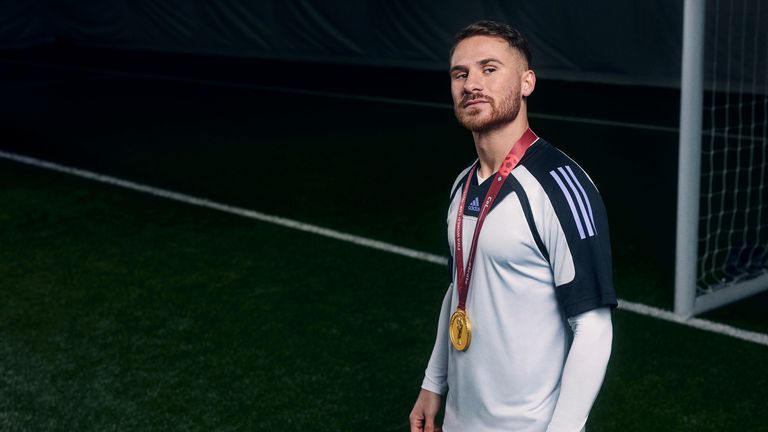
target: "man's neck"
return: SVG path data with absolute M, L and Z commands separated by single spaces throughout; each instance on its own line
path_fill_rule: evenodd
M 479 170 L 480 177 L 486 178 L 498 171 L 505 158 L 513 146 L 522 136 L 528 128 L 527 116 L 521 111 L 516 119 L 503 127 L 484 132 L 473 132 L 476 149 L 480 165 Z

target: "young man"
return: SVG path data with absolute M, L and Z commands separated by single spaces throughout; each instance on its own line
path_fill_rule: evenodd
M 448 237 L 452 252 L 452 282 L 443 300 L 435 345 L 410 419 L 411 431 L 441 431 L 434 419 L 447 393 L 443 432 L 515 431 L 522 432 L 582 432 L 592 405 L 601 386 L 612 347 L 611 309 L 617 305 L 612 282 L 608 228 L 603 201 L 590 179 L 575 162 L 528 129 L 527 98 L 535 88 L 536 76 L 529 66 L 530 54 L 525 38 L 511 26 L 483 20 L 464 28 L 456 37 L 450 60 L 451 88 L 457 120 L 472 132 L 478 159 L 459 175 L 452 189 L 448 218 Z

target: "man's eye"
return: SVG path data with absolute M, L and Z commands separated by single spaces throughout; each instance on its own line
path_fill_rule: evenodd
M 455 79 L 462 79 L 466 78 L 467 74 L 465 73 L 460 73 L 455 75 Z
M 484 73 L 490 73 L 495 71 L 497 69 L 493 68 L 486 68 L 485 70 L 484 68 Z

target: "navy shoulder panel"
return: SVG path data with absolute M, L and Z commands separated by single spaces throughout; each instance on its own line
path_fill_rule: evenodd
M 600 225 L 604 222 L 605 212 L 602 206 L 602 199 L 593 182 L 580 166 L 561 151 L 547 142 L 540 139 L 530 150 L 535 150 L 524 157 L 521 163 L 536 179 L 543 188 L 554 208 L 566 234 L 572 234 L 582 239 L 594 236 L 600 233 Z
M 578 164 L 554 146 L 540 139 L 527 153 L 521 162 L 542 186 L 554 210 L 569 247 L 575 270 L 575 278 L 565 285 L 556 287 L 556 294 L 568 317 L 602 306 L 616 307 L 616 299 L 612 279 L 611 251 L 607 215 L 601 196 L 590 178 Z

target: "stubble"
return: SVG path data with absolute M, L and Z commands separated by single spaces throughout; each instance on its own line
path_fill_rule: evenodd
M 459 103 L 454 105 L 454 112 L 458 122 L 468 129 L 473 132 L 486 132 L 507 124 L 515 120 L 519 112 L 521 104 L 520 89 L 514 89 L 510 94 L 498 101 L 488 96 L 480 94 L 471 94 L 465 95 Z M 491 109 L 490 113 L 486 114 L 479 108 L 474 107 L 464 108 L 466 102 L 475 99 L 482 99 L 487 100 Z

